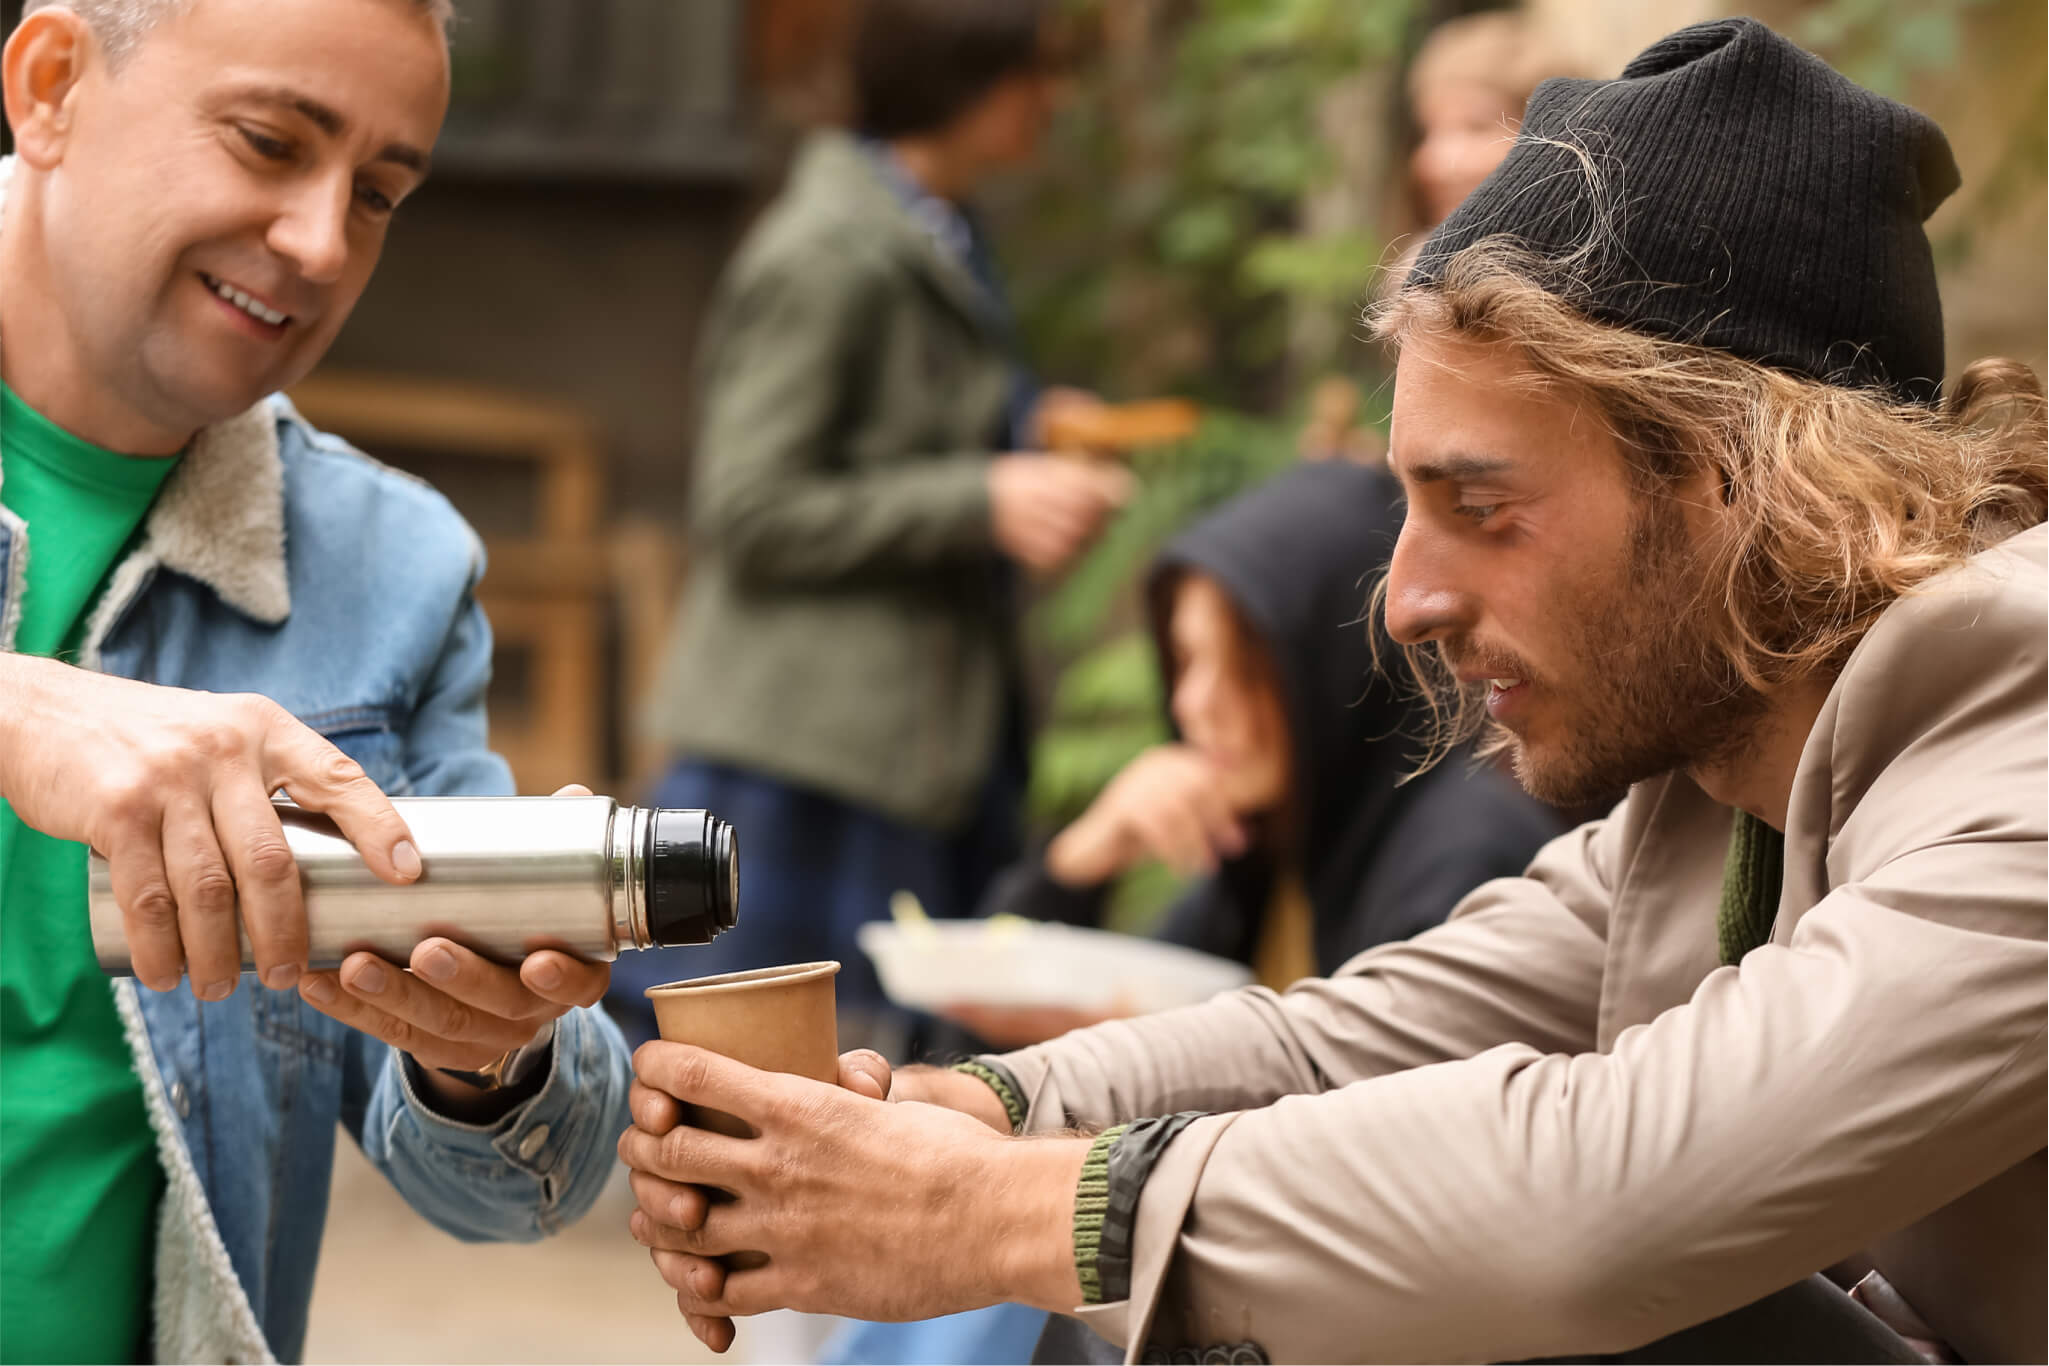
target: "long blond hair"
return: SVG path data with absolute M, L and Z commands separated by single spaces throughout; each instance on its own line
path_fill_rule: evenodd
M 1400 291 L 1376 306 L 1369 320 L 1373 335 L 1397 346 L 1420 335 L 1441 334 L 1515 347 L 1527 391 L 1573 396 L 1609 425 L 1641 494 L 1653 496 L 1694 475 L 1713 473 L 1732 512 L 1732 534 L 1704 552 L 1701 598 L 1709 646 L 1743 684 L 1765 695 L 1792 683 L 1835 674 L 1885 607 L 1976 552 L 2044 518 L 2049 481 L 2043 385 L 2028 367 L 2010 359 L 1981 360 L 1965 369 L 1938 408 L 1909 404 L 1881 391 L 1844 387 L 1765 367 L 1720 350 L 1672 341 L 1594 321 L 1542 284 L 1557 272 L 1505 237 L 1478 242 L 1453 256 L 1433 283 Z M 1410 647 L 1404 653 L 1437 721 L 1423 766 L 1484 727 L 1478 695 L 1459 688 L 1435 651 Z M 1371 610 L 1384 611 L 1384 578 Z

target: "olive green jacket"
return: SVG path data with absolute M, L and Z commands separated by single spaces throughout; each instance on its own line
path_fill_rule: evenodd
M 792 781 L 930 829 L 949 830 L 967 819 L 996 754 L 1014 671 L 1014 623 L 998 589 L 985 472 L 1003 431 L 1011 375 L 1003 328 L 977 281 L 931 239 L 851 137 L 830 131 L 806 142 L 786 189 L 748 236 L 718 288 L 700 367 L 704 413 L 691 484 L 692 571 L 651 715 L 656 734 L 684 756 L 716 759 Z

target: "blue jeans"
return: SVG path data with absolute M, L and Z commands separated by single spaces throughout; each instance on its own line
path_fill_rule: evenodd
M 992 876 L 1018 855 L 1019 790 L 1008 764 L 991 780 L 975 820 L 954 835 L 924 830 L 782 780 L 720 763 L 685 759 L 669 770 L 651 800 L 659 807 L 705 808 L 734 825 L 740 858 L 740 910 L 734 927 L 708 945 L 622 954 L 614 967 L 608 1005 L 633 1046 L 656 1035 L 644 988 L 675 980 L 796 962 L 835 959 L 843 965 L 835 987 L 845 1029 L 841 1046 L 858 1046 L 879 1038 L 908 1038 L 917 1021 L 885 999 L 873 968 L 855 941 L 860 924 L 889 916 L 889 897 L 899 889 L 912 891 L 934 918 L 971 915 Z

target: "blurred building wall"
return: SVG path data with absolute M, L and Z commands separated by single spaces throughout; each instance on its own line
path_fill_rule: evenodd
M 326 368 L 401 373 L 411 378 L 466 381 L 569 400 L 589 408 L 600 423 L 611 468 L 610 507 L 657 518 L 680 530 L 691 432 L 691 369 L 697 334 L 712 287 L 745 219 L 754 194 L 746 183 L 648 187 L 596 184 L 431 184 L 401 211 L 375 279 L 330 353 Z M 466 508 L 480 523 L 492 521 L 489 508 Z

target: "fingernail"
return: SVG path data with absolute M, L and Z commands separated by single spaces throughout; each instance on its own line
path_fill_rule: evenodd
M 422 871 L 422 862 L 416 847 L 407 839 L 396 844 L 391 852 L 392 861 L 397 871 L 403 876 L 409 879 L 417 879 Z
M 335 989 L 332 980 L 325 976 L 312 976 L 305 979 L 302 985 L 302 992 L 304 996 L 318 1004 L 328 1004 L 335 998 Z
M 549 960 L 542 960 L 534 964 L 530 970 L 529 975 L 531 982 L 542 990 L 552 990 L 557 988 L 563 983 L 563 973 L 559 965 Z
M 352 980 L 349 984 L 352 990 L 373 995 L 382 993 L 387 985 L 387 975 L 381 965 L 371 962 L 364 965 L 352 975 Z
M 294 986 L 301 976 L 301 970 L 296 964 L 279 964 L 264 974 L 262 979 L 267 988 L 277 991 L 285 991 Z
M 431 981 L 445 982 L 456 973 L 457 963 L 453 954 L 444 946 L 436 945 L 427 950 L 415 964 L 416 971 Z
M 209 1002 L 217 1002 L 227 999 L 233 992 L 235 985 L 233 978 L 207 984 L 196 992 L 200 999 Z

